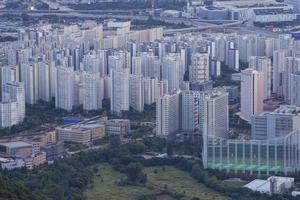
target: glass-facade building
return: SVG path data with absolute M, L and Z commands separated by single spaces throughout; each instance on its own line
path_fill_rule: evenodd
M 240 172 L 254 174 L 275 174 L 282 173 L 286 174 L 298 171 L 300 171 L 300 130 L 296 130 L 283 137 L 278 137 L 273 139 L 261 140 L 239 140 L 222 138 L 207 134 L 203 134 L 203 163 L 204 167 L 219 170 L 224 170 L 228 172 Z

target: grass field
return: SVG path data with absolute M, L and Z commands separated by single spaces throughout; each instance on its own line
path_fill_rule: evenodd
M 88 200 L 133 200 L 138 199 L 142 197 L 151 195 L 156 196 L 164 190 L 168 190 L 172 194 L 182 194 L 182 200 L 189 200 L 193 197 L 197 197 L 202 200 L 227 200 L 228 198 L 214 191 L 199 183 L 195 180 L 187 173 L 179 170 L 174 167 L 153 167 L 145 168 L 144 172 L 147 174 L 148 180 L 145 186 L 119 186 L 118 182 L 124 175 L 114 170 L 107 164 L 101 164 L 99 167 L 99 174 L 95 178 L 93 183 L 89 187 L 85 194 Z M 161 196 L 157 199 L 163 200 L 172 199 L 165 196 Z

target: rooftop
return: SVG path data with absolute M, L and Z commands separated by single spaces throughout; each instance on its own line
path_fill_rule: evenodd
M 105 125 L 103 124 L 99 124 L 93 123 L 95 124 L 87 124 L 82 126 L 82 128 L 91 129 L 103 127 L 105 127 Z
M 252 181 L 244 186 L 242 187 L 245 187 L 254 191 L 259 191 L 263 192 L 264 191 L 266 192 L 270 190 L 270 182 L 266 180 L 256 179 Z
M 294 14 L 294 11 L 291 9 L 275 8 L 269 9 L 270 8 L 266 9 L 255 9 L 253 10 L 256 16 L 257 15 L 271 15 L 286 14 Z
M 218 1 L 217 0 L 216 5 L 225 6 L 227 6 L 243 8 L 255 7 L 272 6 L 282 6 L 286 4 L 279 3 L 275 1 L 277 0 L 229 0 L 227 1 Z
M 300 110 L 300 108 L 296 106 L 290 105 L 281 105 L 280 107 L 273 111 L 273 113 L 280 114 L 290 114 L 297 115 Z
M 28 147 L 32 147 L 32 144 L 21 141 L 17 141 L 19 142 L 14 142 L 4 143 L 0 144 L 0 145 L 10 148 L 15 148 Z

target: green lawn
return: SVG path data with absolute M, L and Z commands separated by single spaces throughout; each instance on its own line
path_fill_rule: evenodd
M 147 184 L 159 189 L 163 189 L 167 184 L 167 189 L 172 193 L 184 194 L 185 198 L 181 198 L 189 200 L 194 197 L 198 197 L 202 200 L 223 200 L 228 199 L 220 194 L 208 188 L 204 185 L 199 183 L 194 179 L 187 173 L 183 171 L 179 170 L 174 167 L 168 167 L 170 166 L 166 167 L 152 167 L 146 168 L 145 172 L 147 173 L 148 180 Z M 154 172 L 156 169 L 156 173 Z
M 105 200 L 133 200 L 143 195 L 148 195 L 153 193 L 153 191 L 152 191 L 146 187 L 134 186 L 120 186 L 119 187 L 118 182 L 121 178 L 126 176 L 114 170 L 107 164 L 101 164 L 99 167 L 99 171 L 97 176 L 94 179 L 94 183 L 92 183 L 86 193 L 86 196 L 88 200 L 100 200 L 98 199 Z
M 147 174 L 148 180 L 146 186 L 119 186 L 118 182 L 124 175 L 114 170 L 107 164 L 101 164 L 99 167 L 99 173 L 95 178 L 93 183 L 89 187 L 85 194 L 88 200 L 134 200 L 139 198 L 143 196 L 153 195 L 155 196 L 165 189 L 167 189 L 170 193 L 175 194 L 175 193 L 180 194 L 184 196 L 181 200 L 189 200 L 193 197 L 197 197 L 203 200 L 225 200 L 229 198 L 223 196 L 199 183 L 195 180 L 187 173 L 179 170 L 174 167 L 152 167 L 147 168 L 143 171 Z

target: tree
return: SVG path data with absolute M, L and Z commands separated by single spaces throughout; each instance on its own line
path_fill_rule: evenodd
M 173 144 L 170 142 L 168 142 L 167 145 L 167 154 L 168 156 L 172 156 L 173 154 Z
M 129 144 L 129 151 L 134 154 L 137 154 L 144 153 L 145 149 L 145 147 L 144 143 L 140 142 L 137 142 Z
M 25 187 L 23 185 L 8 179 L 2 175 L 0 175 L 0 199 L 12 200 L 15 199 L 25 199 L 38 200 L 42 200 L 43 198 L 39 196 L 33 194 L 32 191 Z
M 119 148 L 120 144 L 121 144 L 120 137 L 118 136 L 111 136 L 110 139 L 110 146 L 113 148 Z
M 143 165 L 141 163 L 137 162 L 135 163 L 131 163 L 126 167 L 125 172 L 127 174 L 127 178 L 129 182 L 134 184 L 139 182 L 142 183 L 146 183 L 147 177 L 146 179 L 146 175 L 142 173 L 143 167 Z
M 198 165 L 200 164 L 194 164 L 191 172 L 191 176 L 195 178 L 195 179 L 199 179 L 198 180 L 202 178 L 202 174 L 201 173 L 202 171 L 200 166 Z

